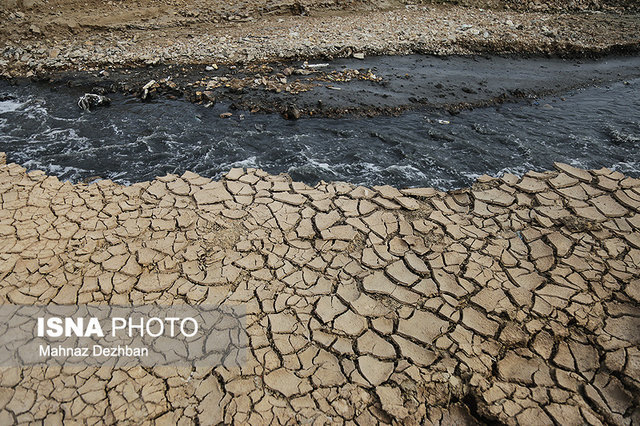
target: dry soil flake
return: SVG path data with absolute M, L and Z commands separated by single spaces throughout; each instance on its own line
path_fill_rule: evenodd
M 445 193 L 425 188 L 400 190 L 387 186 L 368 188 L 322 182 L 313 188 L 254 169 L 234 169 L 218 183 L 189 172 L 123 187 L 108 181 L 73 185 L 6 162 L 0 153 L 0 298 L 4 304 L 82 303 L 124 305 L 130 304 L 225 303 L 246 305 L 247 358 L 239 367 L 185 368 L 34 367 L 0 369 L 0 423 L 59 424 L 65 419 L 88 424 L 134 423 L 139 424 L 269 424 L 282 423 L 421 424 L 487 421 L 509 424 L 640 424 L 640 217 L 640 182 L 605 169 L 590 171 L 556 163 L 557 172 L 528 173 L 523 177 L 484 178 L 472 188 Z

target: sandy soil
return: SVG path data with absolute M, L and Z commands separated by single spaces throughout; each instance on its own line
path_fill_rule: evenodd
M 487 1 L 466 1 L 459 5 L 441 3 L 407 4 L 397 1 L 347 2 L 334 0 L 294 2 L 290 0 L 247 2 L 164 1 L 108 2 L 65 0 L 53 1 L 16 0 L 3 2 L 0 8 L 2 50 L 0 54 L 0 72 L 5 76 L 44 74 L 59 69 L 84 69 L 164 63 L 193 64 L 254 62 L 266 60 L 317 57 L 348 57 L 354 54 L 459 53 L 518 53 L 578 55 L 636 50 L 640 41 L 640 17 L 636 2 L 619 0 L 603 2 L 589 1 L 531 3 Z

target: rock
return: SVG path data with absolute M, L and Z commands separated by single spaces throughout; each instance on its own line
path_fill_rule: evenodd
M 156 80 L 151 80 L 143 86 L 142 89 L 140 96 L 141 100 L 145 100 L 148 98 L 151 91 L 157 84 Z
M 202 92 L 202 100 L 212 103 L 215 103 L 216 99 L 214 93 L 214 92 L 207 90 Z
M 106 106 L 110 105 L 111 101 L 108 97 L 101 95 L 90 93 L 86 93 L 80 97 L 77 103 L 78 107 L 86 111 L 88 111 L 96 107 L 102 106 Z
M 357 53 L 353 53 L 353 58 L 357 59 L 362 60 L 365 58 L 365 54 L 361 52 L 355 52 Z
M 22 0 L 22 6 L 26 9 L 31 9 L 43 6 L 43 1 L 39 0 Z
M 295 1 L 292 5 L 291 3 L 290 9 L 292 14 L 295 15 L 301 16 L 308 15 L 308 11 L 306 7 L 301 3 L 299 1 Z
M 292 106 L 287 107 L 283 114 L 282 114 L 285 119 L 290 120 L 296 120 L 300 118 L 301 117 L 301 113 L 299 109 L 294 105 L 290 105 Z
M 224 119 L 232 117 L 233 114 L 230 112 L 224 112 L 226 113 L 222 113 L 218 116 L 223 119 Z

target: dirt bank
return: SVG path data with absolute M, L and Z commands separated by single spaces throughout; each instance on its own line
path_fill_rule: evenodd
M 486 4 L 474 2 L 468 7 L 449 4 L 352 3 L 334 2 L 287 3 L 189 2 L 189 7 L 180 2 L 141 1 L 133 5 L 116 2 L 30 1 L 0 10 L 3 23 L 0 34 L 4 46 L 0 56 L 0 72 L 5 76 L 47 74 L 54 70 L 102 70 L 112 66 L 143 66 L 153 64 L 230 64 L 285 59 L 347 57 L 360 54 L 369 55 L 419 53 L 449 54 L 462 53 L 511 52 L 541 54 L 584 55 L 637 50 L 640 39 L 640 20 L 634 8 L 616 7 L 614 3 L 573 2 L 574 7 L 547 7 L 545 13 L 533 3 L 523 11 L 508 10 L 505 3 Z M 495 6 L 486 10 L 480 6 Z
M 239 303 L 246 305 L 249 359 L 241 368 L 132 368 L 128 369 L 64 367 L 3 368 L 0 373 L 1 423 L 48 421 L 177 423 L 178 419 L 203 423 L 348 422 L 373 424 L 404 420 L 410 424 L 496 421 L 506 424 L 627 424 L 640 421 L 640 350 L 640 181 L 605 169 L 589 172 L 558 163 L 555 171 L 497 178 L 483 177 L 472 188 L 446 193 L 427 188 L 400 190 L 387 186 L 367 188 L 340 183 L 322 184 L 312 187 L 253 169 L 234 169 L 218 182 L 187 172 L 125 187 L 108 181 L 74 185 L 12 164 L 0 165 L 0 299 L 6 304 L 108 304 Z

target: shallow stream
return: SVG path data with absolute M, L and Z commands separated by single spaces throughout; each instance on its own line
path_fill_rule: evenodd
M 640 176 L 640 77 L 627 80 L 583 88 L 552 96 L 465 111 L 455 115 L 436 109 L 408 112 L 397 117 L 383 116 L 371 118 L 317 118 L 288 121 L 276 115 L 253 114 L 237 111 L 227 120 L 218 116 L 229 107 L 221 103 L 209 109 L 180 100 L 158 99 L 148 103 L 122 95 L 111 95 L 112 106 L 88 112 L 81 111 L 75 103 L 81 93 L 74 89 L 52 89 L 40 84 L 12 86 L 0 81 L 0 151 L 7 152 L 9 161 L 18 163 L 30 169 L 41 169 L 64 180 L 78 181 L 96 176 L 126 183 L 148 180 L 169 173 L 181 174 L 188 170 L 210 177 L 218 177 L 232 167 L 256 167 L 275 174 L 287 171 L 294 179 L 313 184 L 319 181 L 345 181 L 364 185 L 427 186 L 449 189 L 467 186 L 480 174 L 496 175 L 550 169 L 555 160 L 586 168 L 608 167 L 632 176 Z

